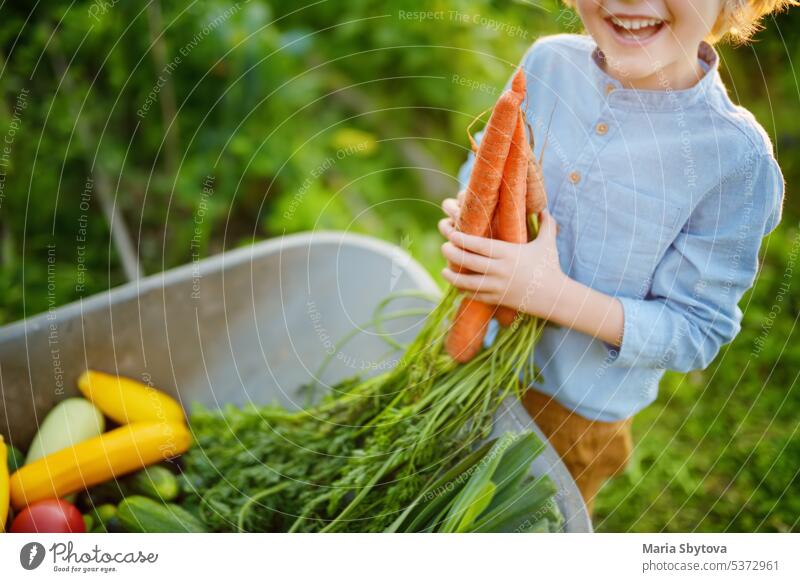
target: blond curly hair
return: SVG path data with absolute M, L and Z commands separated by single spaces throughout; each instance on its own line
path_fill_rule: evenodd
M 722 0 L 722 8 L 709 36 L 709 41 L 716 42 L 722 39 L 728 39 L 735 42 L 746 42 L 761 28 L 760 22 L 763 17 L 772 13 L 784 10 L 793 5 L 800 5 L 800 0 Z M 563 0 L 569 7 L 574 7 L 574 0 Z
M 784 10 L 793 5 L 798 5 L 798 0 L 723 0 L 723 6 L 720 14 L 711 32 L 711 40 L 716 41 L 726 37 L 736 42 L 745 42 L 751 38 L 755 32 L 761 28 L 760 22 L 763 17 L 772 13 Z

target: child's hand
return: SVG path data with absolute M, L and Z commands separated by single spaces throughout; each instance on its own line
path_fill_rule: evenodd
M 548 318 L 553 311 L 566 278 L 560 266 L 556 242 L 557 224 L 546 209 L 541 215 L 541 224 L 539 234 L 535 240 L 526 244 L 515 244 L 461 233 L 456 230 L 451 219 L 442 219 L 439 224 L 440 231 L 448 240 L 442 247 L 443 256 L 453 265 L 472 273 L 458 273 L 448 268 L 443 271 L 444 278 L 459 289 L 474 293 L 476 299 L 489 304 L 502 305 L 540 317 Z
M 463 190 L 457 193 L 457 199 L 449 198 L 445 199 L 442 204 L 442 208 L 447 215 L 452 219 L 452 224 L 457 224 L 460 211 L 465 195 L 465 191 Z

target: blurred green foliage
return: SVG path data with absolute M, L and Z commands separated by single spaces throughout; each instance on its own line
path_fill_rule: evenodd
M 540 34 L 580 30 L 573 15 L 556 0 L 324 1 L 306 5 L 285 0 L 238 2 L 216 0 L 136 2 L 55 0 L 32 7 L 6 3 L 0 10 L 0 122 L 7 137 L 13 129 L 0 195 L 0 323 L 14 321 L 126 281 L 98 197 L 98 173 L 107 176 L 113 201 L 131 230 L 145 273 L 155 273 L 202 256 L 283 233 L 314 229 L 350 229 L 400 243 L 435 273 L 441 265 L 436 227 L 441 198 L 456 188 L 455 173 L 467 154 L 466 128 L 473 116 L 489 107 L 528 45 Z M 797 208 L 791 188 L 800 173 L 797 77 L 790 64 L 799 60 L 798 11 L 772 19 L 753 45 L 723 48 L 722 72 L 734 99 L 752 110 L 774 138 L 789 187 L 783 226 L 770 237 L 758 286 L 746 297 L 744 331 L 708 370 L 665 379 L 659 401 L 636 419 L 637 449 L 629 471 L 604 489 L 598 504 L 598 528 L 606 531 L 797 530 L 800 503 L 797 369 L 800 356 L 795 328 L 797 271 L 791 251 L 797 236 Z M 418 11 L 440 11 L 436 19 L 414 17 Z M 213 195 L 202 195 L 208 177 L 213 178 Z

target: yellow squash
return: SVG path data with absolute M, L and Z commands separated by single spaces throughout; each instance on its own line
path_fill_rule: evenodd
M 6 520 L 7 520 L 9 504 L 9 479 L 7 457 L 7 449 L 4 441 L 2 435 L 0 435 L 0 532 L 4 531 Z
M 181 422 L 174 423 L 156 422 L 138 422 L 123 426 L 49 455 L 19 469 L 10 477 L 10 498 L 12 506 L 17 509 L 43 499 L 58 498 L 178 455 L 186 451 L 191 443 L 191 437 L 185 424 Z
M 78 379 L 78 386 L 83 395 L 92 402 L 107 416 L 120 424 L 144 421 L 185 422 L 184 411 L 177 401 L 161 391 L 131 379 L 103 373 L 87 369 Z

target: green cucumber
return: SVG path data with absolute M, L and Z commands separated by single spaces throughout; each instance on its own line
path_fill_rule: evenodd
M 29 464 L 41 458 L 99 435 L 104 431 L 105 427 L 104 417 L 94 404 L 82 398 L 69 398 L 59 403 L 50 411 L 41 424 L 28 450 L 25 464 Z
M 126 498 L 118 505 L 117 516 L 125 530 L 132 533 L 179 533 L 183 532 L 194 533 L 206 532 L 207 528 L 193 515 L 174 504 L 164 504 L 143 496 L 135 495 Z
M 109 527 L 111 520 L 115 518 L 117 513 L 117 509 L 113 504 L 107 503 L 96 507 L 88 514 L 92 517 L 94 525 L 94 529 L 98 529 L 105 532 L 111 530 Z
M 126 479 L 126 484 L 130 492 L 134 494 L 138 494 L 158 500 L 167 501 L 171 501 L 177 498 L 180 492 L 180 486 L 177 476 L 171 471 L 165 467 L 157 465 L 142 469 Z
M 92 531 L 95 524 L 93 517 L 89 514 L 83 514 L 82 517 L 84 522 L 85 530 L 86 532 L 90 532 Z

